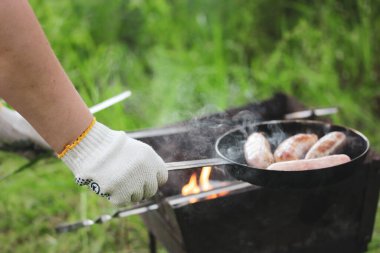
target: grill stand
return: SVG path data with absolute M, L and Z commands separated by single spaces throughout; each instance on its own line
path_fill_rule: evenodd
M 282 193 L 260 188 L 243 191 L 241 196 L 237 195 L 238 199 L 225 197 L 204 202 L 177 207 L 172 206 L 163 198 L 157 210 L 141 215 L 150 233 L 150 253 L 156 252 L 156 239 L 160 241 L 170 253 L 236 252 L 305 253 L 334 253 L 338 252 L 353 253 L 364 252 L 372 236 L 380 185 L 380 159 L 372 153 L 366 162 L 355 176 L 328 189 L 322 189 L 305 193 Z M 204 137 L 206 143 L 214 143 L 213 137 L 218 135 L 244 122 L 245 115 L 242 110 L 254 111 L 258 121 L 264 120 L 279 119 L 286 113 L 304 109 L 295 99 L 281 94 L 259 104 L 252 104 L 245 107 L 228 110 L 224 113 L 197 119 L 202 122 L 196 122 L 196 129 L 202 128 L 199 132 L 195 131 L 199 136 Z M 141 140 L 151 145 L 167 162 L 198 159 L 214 157 L 213 145 L 205 146 L 200 152 L 192 153 L 193 148 L 199 147 L 193 142 L 194 131 L 189 134 L 185 131 L 176 135 L 175 131 L 167 136 L 157 136 L 152 138 L 141 136 Z M 233 230 L 222 231 L 223 226 L 217 224 L 213 231 L 210 226 L 202 227 L 200 222 L 207 219 L 218 220 L 211 215 L 219 215 L 220 202 L 225 202 L 224 207 L 238 205 L 240 200 L 251 201 L 258 204 L 252 210 L 251 216 L 247 216 L 247 209 L 245 215 L 254 230 L 259 224 L 262 230 L 252 232 L 252 236 L 246 233 L 250 231 L 244 222 L 235 217 L 230 221 L 239 223 L 246 232 L 240 230 L 235 226 Z M 177 186 L 187 181 L 180 177 L 170 177 L 166 187 Z M 237 246 L 231 250 L 232 245 L 225 242 L 232 236 L 235 244 L 241 243 L 241 248 Z M 194 126 L 193 120 L 172 126 Z M 219 248 L 209 243 L 204 243 L 205 239 L 209 235 L 214 245 L 221 244 Z M 237 211 L 231 210 L 231 215 L 241 214 Z M 260 217 L 265 218 L 267 223 L 263 225 Z M 209 127 L 220 123 L 221 128 Z M 272 208 L 278 208 L 279 214 L 274 213 Z M 195 210 L 199 215 L 188 215 Z M 244 238 L 247 243 L 242 243 L 239 238 Z M 216 233 L 220 234 L 221 238 L 215 237 Z M 276 234 L 271 240 L 265 238 L 272 237 Z M 267 236 L 263 238 L 261 232 Z M 293 206 L 299 209 L 292 210 Z M 253 239 L 250 245 L 249 238 Z M 188 178 L 191 173 L 186 173 Z M 282 194 L 286 197 L 283 201 Z M 268 199 L 273 202 L 268 204 Z M 174 144 L 173 140 L 179 141 Z M 323 210 L 325 204 L 327 209 Z
M 302 194 L 295 192 L 296 198 L 303 202 L 302 207 L 299 211 L 299 215 L 303 217 L 305 223 L 296 220 L 295 226 L 302 231 L 294 236 L 301 236 L 303 229 L 306 233 L 310 233 L 310 229 L 304 227 L 304 224 L 310 223 L 321 237 L 326 241 L 317 240 L 309 245 L 302 243 L 304 239 L 300 239 L 299 244 L 287 247 L 280 246 L 270 247 L 260 246 L 263 251 L 250 251 L 253 249 L 247 249 L 239 251 L 224 251 L 208 249 L 206 244 L 206 250 L 200 250 L 202 243 L 197 242 L 198 245 L 189 245 L 195 237 L 199 236 L 199 240 L 204 240 L 204 231 L 193 231 L 194 235 L 188 234 L 191 229 L 182 229 L 193 225 L 180 216 L 198 208 L 186 207 L 175 208 L 164 200 L 157 211 L 142 215 L 143 220 L 153 235 L 149 238 L 152 246 L 157 238 L 170 253 L 227 252 L 257 252 L 326 253 L 334 253 L 338 252 L 353 253 L 365 252 L 373 232 L 380 186 L 380 159 L 369 160 L 362 170 L 349 179 L 334 186 L 329 190 L 317 190 Z M 242 193 L 249 195 L 239 200 L 253 199 L 253 202 L 260 203 L 260 199 L 274 197 L 274 202 L 279 200 L 278 193 L 258 187 L 253 189 L 258 193 Z M 325 237 L 330 233 L 321 226 L 319 220 L 319 214 L 322 219 L 330 220 L 332 225 L 326 224 L 332 231 L 336 230 L 340 232 L 345 231 L 339 226 L 345 226 L 347 221 L 347 230 L 344 236 Z M 280 230 L 274 225 L 278 221 L 268 223 L 268 231 L 261 231 L 267 234 L 270 229 L 277 237 Z M 331 201 L 335 201 L 336 197 L 343 197 L 347 190 L 347 198 L 353 198 L 353 203 L 349 203 L 348 200 L 341 200 L 335 203 L 336 207 L 331 207 Z M 284 210 L 284 203 L 279 202 L 278 210 L 289 212 L 289 218 L 295 219 L 290 210 Z M 326 204 L 327 208 L 332 208 L 336 211 L 314 210 L 320 204 Z M 252 239 L 257 245 L 257 230 L 253 227 Z M 221 241 L 226 240 L 226 233 L 216 229 L 215 233 L 221 233 Z M 275 244 L 284 239 L 278 238 L 271 242 L 267 240 L 263 243 Z M 339 221 L 341 217 L 335 217 L 334 212 L 342 214 L 343 224 Z M 211 208 L 210 201 L 203 203 L 197 203 L 198 207 L 204 204 Z M 353 209 L 351 214 L 345 209 L 359 205 L 359 207 Z M 216 208 L 212 208 L 209 214 L 211 218 L 215 212 Z M 288 222 L 280 222 L 279 226 L 285 226 Z M 331 194 L 335 196 L 324 202 Z M 215 235 L 211 240 L 217 243 Z M 194 221 L 197 225 L 193 226 L 199 226 L 199 221 Z M 156 246 L 150 252 L 155 252 Z M 259 211 L 258 215 L 266 212 Z M 292 238 L 292 236 L 284 235 L 285 237 Z M 262 225 L 261 223 L 253 222 L 255 224 Z M 288 215 L 282 215 L 282 217 L 288 217 Z M 181 234 L 185 232 L 185 238 Z M 225 199 L 226 203 L 231 202 Z

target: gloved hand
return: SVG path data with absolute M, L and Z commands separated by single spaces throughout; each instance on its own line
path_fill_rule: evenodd
M 112 130 L 100 123 L 95 122 L 83 139 L 71 149 L 64 154 L 62 158 L 63 162 L 71 169 L 79 185 L 87 185 L 97 194 L 101 196 L 106 197 L 115 205 L 120 206 L 130 202 L 136 202 L 146 198 L 152 197 L 156 192 L 159 186 L 163 184 L 167 181 L 168 173 L 164 162 L 149 145 L 128 137 L 124 132 Z
M 49 146 L 43 139 L 25 119 L 17 112 L 13 110 L 7 108 L 0 103 L 0 144 L 27 144 L 32 143 L 36 145 L 41 148 L 45 149 L 50 150 Z

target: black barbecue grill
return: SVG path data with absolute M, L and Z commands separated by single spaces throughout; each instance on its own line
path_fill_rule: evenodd
M 155 252 L 154 240 L 158 239 L 170 253 L 257 252 L 274 253 L 289 252 L 293 253 L 318 252 L 364 252 L 371 238 L 375 218 L 380 182 L 380 159 L 371 153 L 354 175 L 336 184 L 309 189 L 274 189 L 252 185 L 233 179 L 225 172 L 228 165 L 217 165 L 209 164 L 213 169 L 211 178 L 228 184 L 212 191 L 188 196 L 181 196 L 181 189 L 194 171 L 199 174 L 201 167 L 192 170 L 171 172 L 168 183 L 161 189 L 157 209 L 145 213 L 141 215 L 151 235 L 151 252 Z M 268 100 L 240 108 L 229 110 L 224 113 L 196 119 L 173 126 L 168 129 L 185 127 L 186 131 L 173 132 L 152 137 L 135 136 L 148 143 L 168 162 L 202 159 L 215 157 L 214 144 L 219 135 L 237 126 L 265 120 L 282 119 L 285 114 L 303 109 L 295 100 L 281 93 Z M 224 194 L 215 198 L 215 192 Z M 148 136 L 149 132 L 139 133 Z
M 135 213 L 140 213 L 150 235 L 150 253 L 156 252 L 156 239 L 171 253 L 242 253 L 249 252 L 278 253 L 287 252 L 295 253 L 332 252 L 336 253 L 365 252 L 373 231 L 380 184 L 380 158 L 371 152 L 353 175 L 333 184 L 305 189 L 280 189 L 258 186 L 237 180 L 227 172 L 231 165 L 216 163 L 212 158 L 217 157 L 214 146 L 216 139 L 228 130 L 262 121 L 283 119 L 286 114 L 306 109 L 294 99 L 282 94 L 278 94 L 269 100 L 226 111 L 226 112 L 201 117 L 163 128 L 136 132 L 128 134 L 149 144 L 161 155 L 166 162 L 178 162 L 182 165 L 192 160 L 200 160 L 197 165 L 191 161 L 186 170 L 171 171 L 166 185 L 160 189 L 154 200 L 138 209 L 116 213 L 113 217 L 124 217 Z M 211 177 L 212 189 L 185 196 L 181 194 L 182 187 L 189 182 L 190 176 L 195 175 L 199 178 L 202 167 L 211 167 Z M 102 223 L 112 217 L 104 216 L 96 222 Z M 312 111 L 306 116 L 314 116 L 318 115 Z

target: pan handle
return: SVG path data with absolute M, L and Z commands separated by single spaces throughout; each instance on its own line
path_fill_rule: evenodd
M 232 163 L 228 161 L 221 158 L 209 158 L 211 159 L 192 160 L 186 161 L 174 162 L 166 163 L 167 168 L 169 171 L 178 170 L 182 170 L 199 167 L 209 166 L 222 165 L 230 164 Z

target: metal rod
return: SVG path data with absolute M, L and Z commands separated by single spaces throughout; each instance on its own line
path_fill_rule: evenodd
M 141 214 L 145 213 L 149 211 L 158 209 L 159 206 L 156 204 L 148 204 L 150 205 L 138 208 L 131 208 L 130 210 L 126 210 L 118 212 L 114 215 L 112 216 L 115 218 L 123 218 L 134 215 Z
M 159 204 L 155 203 L 151 201 L 139 206 L 126 209 L 118 211 L 111 215 L 102 215 L 96 219 L 92 220 L 88 219 L 70 224 L 63 224 L 56 227 L 55 231 L 58 233 L 64 233 L 74 231 L 82 228 L 91 226 L 95 224 L 102 224 L 112 219 L 117 218 L 123 218 L 134 215 L 145 213 L 159 208 Z M 219 187 L 215 189 L 197 194 L 186 196 L 176 196 L 167 199 L 170 205 L 175 206 L 182 205 L 190 203 L 193 199 L 200 200 L 205 199 L 210 196 L 213 195 L 226 192 L 231 192 L 246 188 L 247 187 L 255 187 L 248 183 L 237 181 L 233 182 L 226 186 Z
M 192 128 L 188 126 L 175 126 L 177 127 L 172 127 L 160 128 L 162 129 L 157 128 L 141 130 L 133 132 L 126 132 L 127 135 L 132 138 L 139 139 L 146 138 L 150 138 L 160 136 L 164 136 L 187 132 L 191 130 Z
M 232 192 L 249 187 L 259 187 L 246 182 L 236 181 L 231 183 L 230 183 L 226 186 L 219 187 L 212 190 L 207 191 L 198 193 L 199 194 L 193 194 L 191 195 L 173 198 L 168 198 L 167 201 L 170 205 L 175 206 L 181 206 L 185 204 L 191 203 L 195 200 L 199 201 L 207 198 L 212 195 L 216 195 L 222 193 L 228 192 Z
M 210 158 L 212 159 L 207 159 L 193 160 L 176 162 L 166 163 L 167 169 L 170 171 L 177 170 L 181 170 L 193 168 L 208 166 L 223 165 L 231 164 L 232 163 L 228 161 L 221 158 Z
M 127 98 L 131 96 L 132 92 L 128 90 L 129 91 L 122 92 L 122 93 L 104 101 L 100 103 L 95 105 L 90 108 L 89 109 L 92 114 L 94 114 L 115 104 L 122 101 Z
M 326 108 L 319 108 L 306 110 L 289 113 L 284 115 L 284 118 L 289 120 L 292 119 L 300 119 L 307 118 L 315 116 L 323 116 L 335 114 L 338 112 L 338 108 L 336 107 L 330 107 Z
M 149 243 L 150 253 L 157 253 L 156 239 L 154 235 L 150 230 L 148 234 L 149 236 Z
M 79 229 L 82 228 L 91 226 L 95 224 L 102 224 L 107 222 L 115 218 L 122 218 L 127 217 L 133 215 L 144 213 L 150 210 L 154 210 L 158 208 L 158 205 L 151 201 L 144 204 L 137 206 L 117 211 L 110 215 L 108 214 L 102 215 L 97 218 L 93 220 L 89 219 L 84 220 L 69 224 L 62 224 L 56 227 L 55 229 L 56 233 L 64 233 L 74 231 Z

